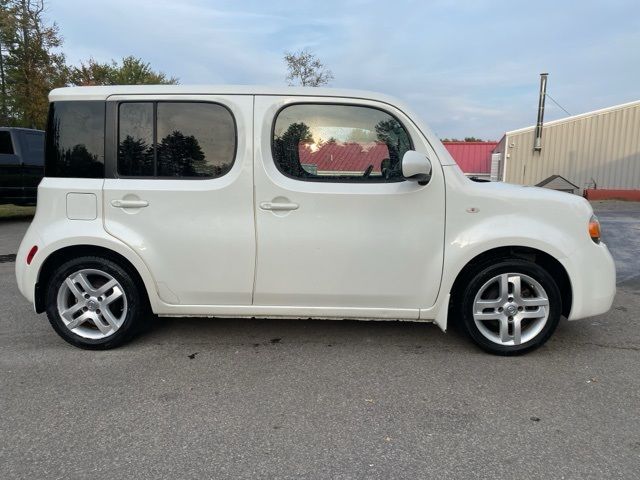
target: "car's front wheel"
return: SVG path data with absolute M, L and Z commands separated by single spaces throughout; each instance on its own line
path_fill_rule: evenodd
M 562 298 L 557 284 L 547 271 L 537 264 L 529 261 L 517 259 L 505 259 L 492 264 L 485 264 L 475 269 L 467 278 L 458 305 L 459 316 L 464 329 L 476 344 L 488 352 L 503 355 L 513 355 L 525 353 L 538 347 L 546 342 L 558 325 L 562 310 Z
M 92 256 L 87 256 L 70 260 L 57 268 L 48 282 L 46 294 L 46 310 L 51 325 L 62 338 L 73 345 L 87 349 L 107 349 L 119 346 L 131 338 L 139 328 L 146 313 L 146 302 L 132 274 L 120 265 L 110 259 Z

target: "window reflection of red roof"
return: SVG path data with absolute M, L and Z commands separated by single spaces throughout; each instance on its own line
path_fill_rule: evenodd
M 380 142 L 354 143 L 328 142 L 318 146 L 314 153 L 311 143 L 299 143 L 298 148 L 300 163 L 304 165 L 316 165 L 318 171 L 359 172 L 365 171 L 370 165 L 374 166 L 373 172 L 380 172 L 380 164 L 384 159 L 389 158 L 389 152 L 385 143 Z

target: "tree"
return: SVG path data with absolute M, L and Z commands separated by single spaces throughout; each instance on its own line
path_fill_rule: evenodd
M 279 160 L 279 163 L 284 172 L 292 176 L 297 177 L 305 176 L 306 174 L 300 164 L 299 151 L 300 144 L 311 143 L 313 140 L 310 128 L 304 122 L 290 124 L 287 130 L 274 138 L 274 149 L 276 156 Z
M 72 85 L 82 86 L 101 85 L 131 85 L 154 84 L 178 84 L 178 79 L 174 77 L 168 77 L 162 72 L 153 71 L 149 63 L 145 62 L 141 59 L 133 56 L 129 56 L 122 59 L 121 65 L 113 59 L 110 63 L 100 63 L 91 58 L 86 63 L 82 62 L 79 67 L 73 67 L 70 72 L 69 81 Z
M 351 130 L 345 142 L 354 143 L 369 143 L 374 142 L 378 139 L 375 133 L 369 130 L 357 128 L 352 130 Z
M 134 139 L 131 135 L 127 135 L 118 145 L 118 161 L 122 167 L 122 171 L 133 176 L 143 176 L 153 174 L 153 146 L 148 144 L 142 139 Z
M 46 122 L 48 107 L 47 94 L 54 88 L 66 85 L 67 70 L 64 60 L 64 55 L 58 50 L 62 43 L 56 24 L 46 25 L 43 18 L 44 0 L 0 0 L 0 11 L 2 18 L 0 24 L 3 56 L 2 56 L 2 101 L 0 105 L 6 122 L 13 125 L 35 128 L 43 128 Z
M 387 120 L 382 120 L 376 124 L 375 129 L 379 141 L 387 145 L 389 155 L 389 159 L 384 168 L 388 170 L 387 175 L 398 174 L 401 172 L 401 164 L 402 156 L 407 151 L 411 149 L 410 141 L 402 125 L 396 120 L 392 118 Z
M 7 80 L 5 70 L 6 57 L 8 56 L 8 46 L 14 41 L 16 34 L 16 19 L 13 10 L 6 1 L 0 0 L 0 126 L 10 124 L 8 105 Z
M 157 146 L 158 172 L 159 176 L 178 176 L 182 177 L 207 176 L 219 175 L 222 171 L 222 167 L 215 167 L 207 163 L 204 152 L 202 150 L 197 139 L 192 135 L 187 136 L 179 131 L 173 131 L 162 139 Z
M 306 49 L 295 52 L 285 52 L 284 60 L 286 64 L 288 71 L 286 78 L 289 86 L 297 85 L 315 87 L 326 85 L 334 78 L 332 72 L 326 68 L 322 62 L 311 52 Z

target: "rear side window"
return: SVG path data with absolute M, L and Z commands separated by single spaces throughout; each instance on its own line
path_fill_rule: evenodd
M 0 131 L 0 154 L 14 154 L 14 151 L 12 143 L 11 135 L 9 131 Z
M 44 136 L 42 133 L 30 132 L 25 132 L 22 137 L 23 141 L 22 143 L 25 151 L 23 161 L 30 165 L 43 165 L 44 159 Z
M 52 177 L 97 178 L 104 178 L 104 137 L 105 115 L 105 102 L 99 101 L 62 101 L 51 103 L 47 128 L 45 152 L 45 176 Z
M 236 145 L 236 133 L 234 120 L 229 110 L 222 105 L 202 102 L 127 102 L 119 105 L 118 160 L 118 174 L 124 176 L 181 178 L 215 178 L 226 174 L 231 168 L 234 161 Z
M 283 108 L 277 116 L 274 126 L 272 149 L 274 160 L 279 170 L 287 176 L 303 180 L 362 183 L 376 183 L 402 181 L 401 160 L 404 153 L 412 148 L 409 134 L 398 120 L 388 113 L 376 108 L 352 105 L 326 104 L 298 104 Z
M 154 156 L 153 123 L 154 107 L 153 103 L 147 102 L 145 103 L 124 103 L 120 105 L 119 114 L 118 169 L 120 174 L 128 176 L 154 176 Z

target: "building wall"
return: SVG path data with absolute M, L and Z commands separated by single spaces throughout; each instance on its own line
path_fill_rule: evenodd
M 542 152 L 533 152 L 534 127 L 506 133 L 504 148 L 506 155 L 502 162 L 503 180 L 512 183 L 534 185 L 554 174 L 560 175 L 581 188 L 593 188 L 594 182 L 598 189 L 640 189 L 640 101 L 634 103 L 577 116 L 550 122 L 543 127 Z

